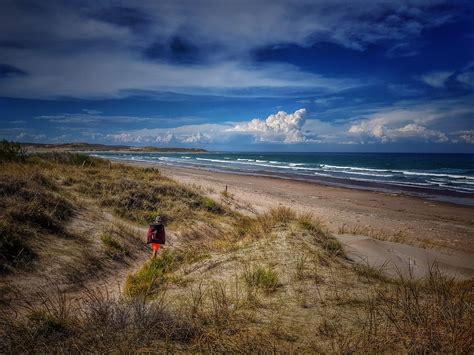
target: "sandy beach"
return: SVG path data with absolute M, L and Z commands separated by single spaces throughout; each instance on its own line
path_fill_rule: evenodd
M 429 201 L 415 197 L 334 187 L 313 183 L 266 177 L 221 173 L 196 169 L 159 166 L 162 173 L 184 183 L 202 187 L 217 196 L 227 187 L 229 192 L 238 203 L 249 206 L 256 211 L 262 211 L 275 206 L 287 206 L 302 212 L 310 212 L 321 219 L 333 233 L 340 234 L 350 231 L 354 234 L 377 235 L 385 240 L 403 240 L 405 243 L 444 247 L 449 249 L 474 253 L 474 208 L 446 203 Z
M 441 202 L 434 202 L 415 197 L 334 187 L 313 183 L 266 177 L 221 173 L 196 169 L 160 166 L 160 170 L 163 174 L 183 183 L 204 189 L 215 198 L 220 198 L 226 188 L 236 205 L 245 206 L 251 211 L 262 212 L 276 206 L 286 206 L 301 212 L 309 212 L 321 220 L 326 227 L 344 243 L 346 251 L 353 261 L 367 264 L 371 266 L 383 268 L 386 273 L 394 276 L 398 273 L 420 277 L 426 276 L 434 262 L 446 274 L 466 278 L 474 277 L 474 220 L 474 208 Z

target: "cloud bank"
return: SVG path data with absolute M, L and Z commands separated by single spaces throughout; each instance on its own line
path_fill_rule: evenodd
M 357 144 L 387 144 L 405 141 L 431 143 L 473 144 L 473 133 L 471 119 L 474 115 L 474 109 L 466 102 L 444 100 L 428 104 L 413 102 L 405 102 L 395 106 L 380 108 L 374 113 L 362 114 L 361 118 L 328 122 L 309 115 L 307 109 L 301 108 L 292 113 L 278 111 L 264 119 L 256 118 L 231 124 L 216 124 L 184 125 L 179 127 L 166 129 L 162 128 L 146 129 L 110 134 L 105 138 L 118 142 L 127 143 L 149 143 L 166 144 L 170 143 L 199 144 L 230 144 L 235 141 L 241 144 L 342 144 L 346 145 Z M 456 122 L 451 118 L 456 117 Z
M 452 20 L 456 11 L 442 0 L 414 0 L 408 5 L 402 1 L 375 0 L 370 2 L 359 0 L 349 2 L 340 0 L 312 1 L 267 0 L 234 2 L 213 0 L 195 1 L 134 1 L 127 4 L 108 1 L 76 1 L 50 1 L 38 2 L 6 0 L 2 2 L 0 14 L 0 67 L 0 95 L 8 97 L 33 98 L 116 98 L 163 92 L 197 95 L 270 95 L 286 96 L 290 93 L 310 91 L 316 93 L 341 91 L 362 84 L 352 78 L 338 78 L 304 70 L 288 63 L 253 62 L 253 53 L 258 50 L 280 45 L 292 45 L 307 48 L 317 43 L 332 43 L 356 51 L 363 51 L 368 47 L 386 40 L 395 42 L 394 48 L 406 48 L 408 39 L 418 37 L 425 30 L 440 26 Z

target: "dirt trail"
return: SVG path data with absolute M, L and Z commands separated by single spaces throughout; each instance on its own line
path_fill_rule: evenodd
M 80 298 L 86 290 L 92 290 L 97 289 L 103 291 L 114 297 L 119 297 L 125 281 L 128 275 L 138 270 L 150 256 L 149 248 L 145 245 L 147 228 L 137 226 L 115 216 L 111 212 L 99 207 L 91 200 L 81 199 L 79 208 L 65 226 L 65 230 L 69 231 L 72 236 L 62 239 L 56 237 L 44 240 L 38 258 L 27 269 L 19 270 L 0 279 L 0 308 L 8 309 L 17 308 L 27 300 L 32 304 L 43 302 L 40 296 L 35 302 L 34 294 L 51 295 L 59 291 L 66 294 L 69 299 Z M 121 260 L 114 260 L 105 256 L 100 236 L 104 229 L 111 226 L 129 229 L 136 237 L 132 242 L 129 255 Z M 167 247 L 172 246 L 176 238 L 175 232 L 167 230 Z
M 124 225 L 134 231 L 143 241 L 142 252 L 137 255 L 135 259 L 108 272 L 105 276 L 99 279 L 90 280 L 84 283 L 83 289 L 101 289 L 106 290 L 113 297 L 120 297 L 122 293 L 124 284 L 127 276 L 138 271 L 149 258 L 151 253 L 149 249 L 145 244 L 146 240 L 147 227 L 139 227 L 129 222 L 119 218 L 107 211 L 103 211 L 102 214 L 106 221 L 111 224 L 115 224 Z M 166 228 L 166 243 L 165 248 L 173 248 L 177 243 L 177 234 L 173 231 Z M 79 298 L 83 290 L 76 293 Z

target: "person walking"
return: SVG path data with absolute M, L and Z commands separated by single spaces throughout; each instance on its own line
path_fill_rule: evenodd
M 148 229 L 147 236 L 147 244 L 150 244 L 152 251 L 152 259 L 156 258 L 162 244 L 164 245 L 166 240 L 166 236 L 165 229 L 164 225 L 162 224 L 162 220 L 161 216 L 157 216 L 154 223 L 150 224 Z

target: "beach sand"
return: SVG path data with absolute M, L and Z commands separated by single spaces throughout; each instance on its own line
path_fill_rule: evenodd
M 474 258 L 472 253 L 467 253 L 460 251 L 453 251 L 446 253 L 431 249 L 417 247 L 400 243 L 378 240 L 366 236 L 350 235 L 338 235 L 337 237 L 345 246 L 345 250 L 350 259 L 357 263 L 371 266 L 382 271 L 386 274 L 396 277 L 401 274 L 405 277 L 421 278 L 426 276 L 437 269 L 441 271 L 443 274 L 465 279 L 474 277 Z
M 394 267 L 406 270 L 405 265 L 428 260 L 419 271 L 420 275 L 428 273 L 427 263 L 439 259 L 440 254 L 445 256 L 441 268 L 449 274 L 460 274 L 466 277 L 474 276 L 474 265 L 470 260 L 474 260 L 474 207 L 429 201 L 416 197 L 327 186 L 321 184 L 267 177 L 214 172 L 199 169 L 158 166 L 162 173 L 180 182 L 198 187 L 206 191 L 215 198 L 222 198 L 222 192 L 226 187 L 236 205 L 246 206 L 250 211 L 261 212 L 273 207 L 286 206 L 301 212 L 308 212 L 321 219 L 328 229 L 343 241 L 349 254 L 355 261 L 369 261 L 372 266 L 382 266 L 386 258 Z M 423 248 L 432 249 L 434 254 L 427 256 Z

